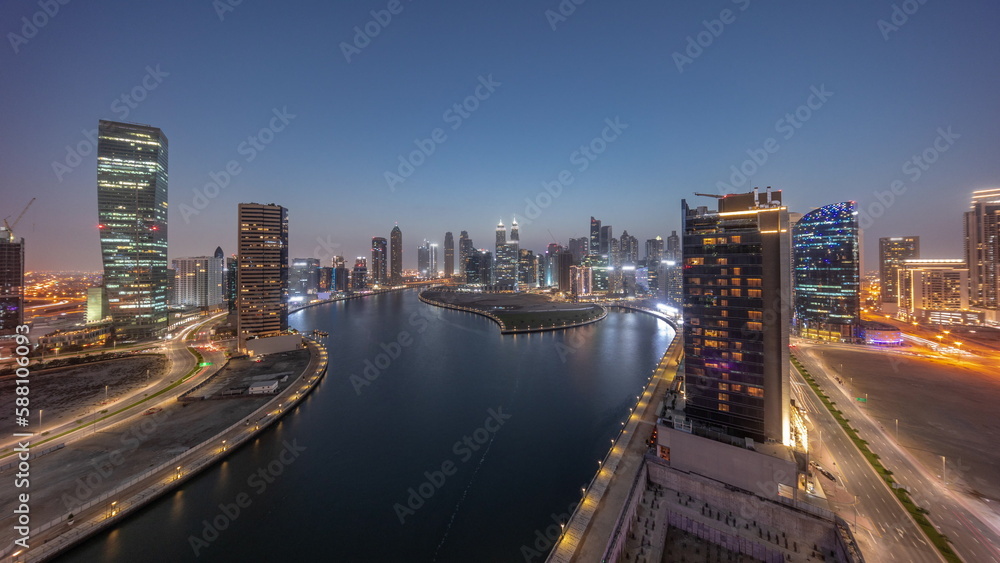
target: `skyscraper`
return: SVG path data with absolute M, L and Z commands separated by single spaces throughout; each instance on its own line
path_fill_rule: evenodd
M 860 321 L 860 250 L 856 202 L 843 202 L 822 207 L 803 216 L 792 229 L 794 310 L 796 331 L 803 336 L 837 341 L 841 340 L 854 341 Z
M 601 221 L 596 219 L 591 215 L 589 241 L 589 254 L 595 255 L 600 254 L 600 246 Z
M 390 283 L 394 286 L 402 285 L 402 234 L 397 224 L 391 231 L 390 240 Z
M 452 232 L 445 232 L 444 247 L 444 275 L 446 278 L 450 278 L 454 275 L 455 259 L 455 252 L 454 241 Z
M 518 266 L 519 286 L 522 289 L 537 287 L 538 265 L 537 257 L 533 251 L 526 249 L 520 249 L 519 252 Z
M 353 269 L 351 279 L 351 288 L 355 291 L 363 291 L 369 288 L 367 261 L 366 257 L 357 257 Z
M 559 266 L 559 256 L 563 249 L 562 246 L 556 243 L 551 243 L 546 247 L 545 272 L 544 286 L 551 287 L 558 286 Z
M 604 225 L 599 227 L 600 232 L 599 241 L 599 254 L 610 255 L 612 251 L 612 244 L 613 234 L 611 225 Z
M 378 286 L 388 285 L 390 282 L 390 278 L 387 273 L 387 242 L 385 238 L 381 237 L 373 237 L 371 250 L 372 256 L 372 260 L 371 283 Z
M 172 261 L 173 269 L 176 273 L 176 280 L 174 288 L 174 302 L 178 305 L 207 308 L 216 307 L 224 301 L 224 258 L 218 258 L 207 256 L 177 258 Z
M 289 303 L 295 303 L 308 302 L 314 299 L 319 290 L 319 278 L 320 260 L 313 258 L 298 258 L 292 260 L 289 272 Z
M 664 258 L 664 240 L 659 235 L 653 239 L 648 239 L 646 242 L 645 259 L 650 268 L 655 268 L 655 264 L 659 263 Z
M 972 307 L 994 310 L 1000 308 L 1000 189 L 979 190 L 973 193 L 971 210 L 964 214 L 965 257 L 969 271 L 970 295 Z
M 237 269 L 237 333 L 241 349 L 245 349 L 246 340 L 253 337 L 273 335 L 287 330 L 287 308 L 289 267 L 287 210 L 279 205 L 272 204 L 240 203 L 238 210 L 239 221 Z
M 475 250 L 469 254 L 466 263 L 466 283 L 472 285 L 490 285 L 492 277 L 492 253 L 484 249 Z
M 111 316 L 119 338 L 130 339 L 148 338 L 163 335 L 168 323 L 167 237 L 168 141 L 162 131 L 156 127 L 100 120 L 99 124 L 97 186 L 100 240 L 104 275 L 103 280 Z
M 897 271 L 899 317 L 908 321 L 921 321 L 936 324 L 978 324 L 982 320 L 979 314 L 970 310 L 968 270 L 964 259 L 913 259 L 904 261 Z
M 17 326 L 23 324 L 24 268 L 24 239 L 15 237 L 13 232 L 5 229 L 0 229 L 0 336 L 14 334 Z
M 425 280 L 437 278 L 437 244 L 431 244 L 428 240 L 424 239 L 423 243 L 418 249 L 418 269 L 420 277 Z
M 460 231 L 459 244 L 459 260 L 457 268 L 459 277 L 460 275 L 464 280 L 466 272 L 466 263 L 469 257 L 475 250 L 473 243 L 466 230 Z
M 638 263 L 639 259 L 639 244 L 637 238 L 628 234 L 627 230 L 624 230 L 620 240 L 620 250 L 622 263 L 634 265 Z
M 331 267 L 319 267 L 319 278 L 318 291 L 321 293 L 326 293 L 334 291 L 334 269 Z
M 496 231 L 496 241 L 493 272 L 493 284 L 503 289 L 516 290 L 517 286 L 517 268 L 518 254 L 517 249 L 519 244 L 516 220 L 512 226 L 511 241 L 506 240 L 506 229 L 501 221 L 498 225 Z
M 920 237 L 915 235 L 910 237 L 888 237 L 880 239 L 879 253 L 881 294 L 881 303 L 890 304 L 889 312 L 894 314 L 896 308 L 890 306 L 897 304 L 897 272 L 903 261 L 909 259 L 915 259 L 920 257 Z
M 237 293 L 237 260 L 235 255 L 225 258 L 225 277 L 226 281 L 225 292 L 225 299 L 228 306 L 229 313 L 233 313 L 236 309 Z
M 667 239 L 664 259 L 674 261 L 680 261 L 682 252 L 681 253 L 680 238 L 675 230 L 671 234 Z
M 690 209 L 686 201 L 682 202 L 684 267 L 683 276 L 686 413 L 690 419 L 737 437 L 749 437 L 758 441 L 773 440 L 786 444 L 790 442 L 789 385 L 790 263 L 790 241 L 787 209 L 781 205 L 781 191 L 760 194 L 756 189 L 751 193 L 726 195 L 720 199 L 717 213 L 704 208 Z
M 580 238 L 571 238 L 569 241 L 569 250 L 573 256 L 575 263 L 581 263 L 589 251 L 589 240 L 585 236 Z

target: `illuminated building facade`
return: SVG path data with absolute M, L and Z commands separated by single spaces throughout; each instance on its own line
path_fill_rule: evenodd
M 390 283 L 394 286 L 402 285 L 402 235 L 398 225 L 392 229 L 390 236 Z
M 905 260 L 897 272 L 897 286 L 899 290 L 899 308 L 898 315 L 902 320 L 945 324 L 975 324 L 979 321 L 976 314 L 970 312 L 969 272 L 964 259 L 921 260 Z
M 685 357 L 684 368 L 687 400 L 686 413 L 693 421 L 738 437 L 748 437 L 758 441 L 773 440 L 786 444 L 790 442 L 789 398 L 789 327 L 791 319 L 790 294 L 790 241 L 787 209 L 781 205 L 781 191 L 760 194 L 756 189 L 750 193 L 720 197 L 717 213 L 702 207 L 692 209 L 683 201 L 683 300 Z
M 278 334 L 287 330 L 287 306 L 289 279 L 288 227 L 287 209 L 273 204 L 240 203 L 238 211 L 237 301 L 237 332 L 241 349 L 245 349 L 245 343 L 248 338 Z
M 172 261 L 173 269 L 176 273 L 174 289 L 174 299 L 176 304 L 184 306 L 210 308 L 222 304 L 224 300 L 224 268 L 225 260 L 224 256 L 220 258 L 206 256 L 178 258 Z
M 881 238 L 879 242 L 880 284 L 880 299 L 883 304 L 883 310 L 888 313 L 895 313 L 896 305 L 898 301 L 897 278 L 897 270 L 906 259 L 916 259 L 920 257 L 920 236 L 911 236 L 909 237 L 889 237 Z
M 793 275 L 794 307 L 795 312 L 794 325 L 800 336 L 837 341 L 853 341 L 857 338 L 860 319 L 860 257 L 858 216 L 855 202 L 844 202 L 821 207 L 803 216 L 792 229 Z
M 130 340 L 162 336 L 168 325 L 167 230 L 168 140 L 160 129 L 148 126 L 100 120 L 99 124 L 97 178 L 99 228 L 103 268 L 103 278 L 110 314 L 119 339 Z
M 966 261 L 969 272 L 972 306 L 992 310 L 1000 309 L 1000 189 L 989 189 L 973 192 L 971 211 L 965 213 L 964 229 Z
M 453 234 L 450 231 L 445 233 L 444 244 L 444 275 L 446 278 L 450 278 L 454 275 L 455 263 L 455 250 Z
M 371 250 L 372 258 L 372 265 L 371 280 L 374 285 L 388 285 L 390 281 L 387 267 L 388 249 L 387 240 L 383 237 L 373 237 Z
M 13 232 L 0 228 L 0 336 L 14 334 L 17 326 L 23 324 L 24 266 L 24 238 L 15 238 Z

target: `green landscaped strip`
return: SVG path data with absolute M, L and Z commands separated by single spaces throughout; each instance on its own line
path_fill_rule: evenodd
M 806 369 L 793 355 L 791 360 L 796 369 L 810 386 L 865 458 L 888 485 L 928 538 L 949 562 L 958 563 L 963 562 L 953 550 L 948 539 L 935 528 L 926 517 L 927 511 L 914 503 L 905 489 L 892 486 L 896 483 L 892 477 L 892 473 L 881 463 L 878 455 L 871 451 L 866 441 L 860 438 L 856 430 L 850 426 L 849 421 L 822 390 Z
M 201 369 L 197 364 L 201 363 L 203 359 L 202 355 L 196 350 L 190 347 L 186 349 L 196 356 L 195 366 L 181 378 L 163 389 L 141 399 L 136 402 L 121 408 L 98 419 L 88 422 L 36 443 L 35 447 L 39 446 L 43 444 L 92 425 L 139 405 L 160 395 L 174 388 L 183 383 Z

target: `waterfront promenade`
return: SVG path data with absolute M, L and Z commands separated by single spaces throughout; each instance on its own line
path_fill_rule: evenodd
M 679 333 L 665 353 L 614 444 L 600 465 L 600 469 L 584 492 L 583 498 L 546 561 L 553 563 L 564 563 L 602 560 L 609 541 L 615 529 L 619 514 L 627 501 L 644 456 L 648 449 L 647 442 L 655 428 L 660 397 L 664 395 L 676 376 L 683 349 Z

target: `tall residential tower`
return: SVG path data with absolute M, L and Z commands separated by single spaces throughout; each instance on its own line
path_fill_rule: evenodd
M 237 301 L 237 331 L 240 347 L 244 349 L 246 340 L 251 337 L 273 335 L 287 330 L 287 307 L 289 268 L 287 210 L 279 205 L 272 204 L 240 203 L 238 213 Z
M 707 207 L 692 209 L 683 201 L 683 287 L 686 411 L 689 418 L 733 436 L 763 441 L 768 440 L 789 444 L 791 437 L 789 405 L 789 327 L 791 319 L 790 237 L 788 233 L 788 211 L 781 203 L 781 191 L 759 193 L 756 189 L 751 193 L 726 195 L 719 199 L 718 211 L 709 211 Z

